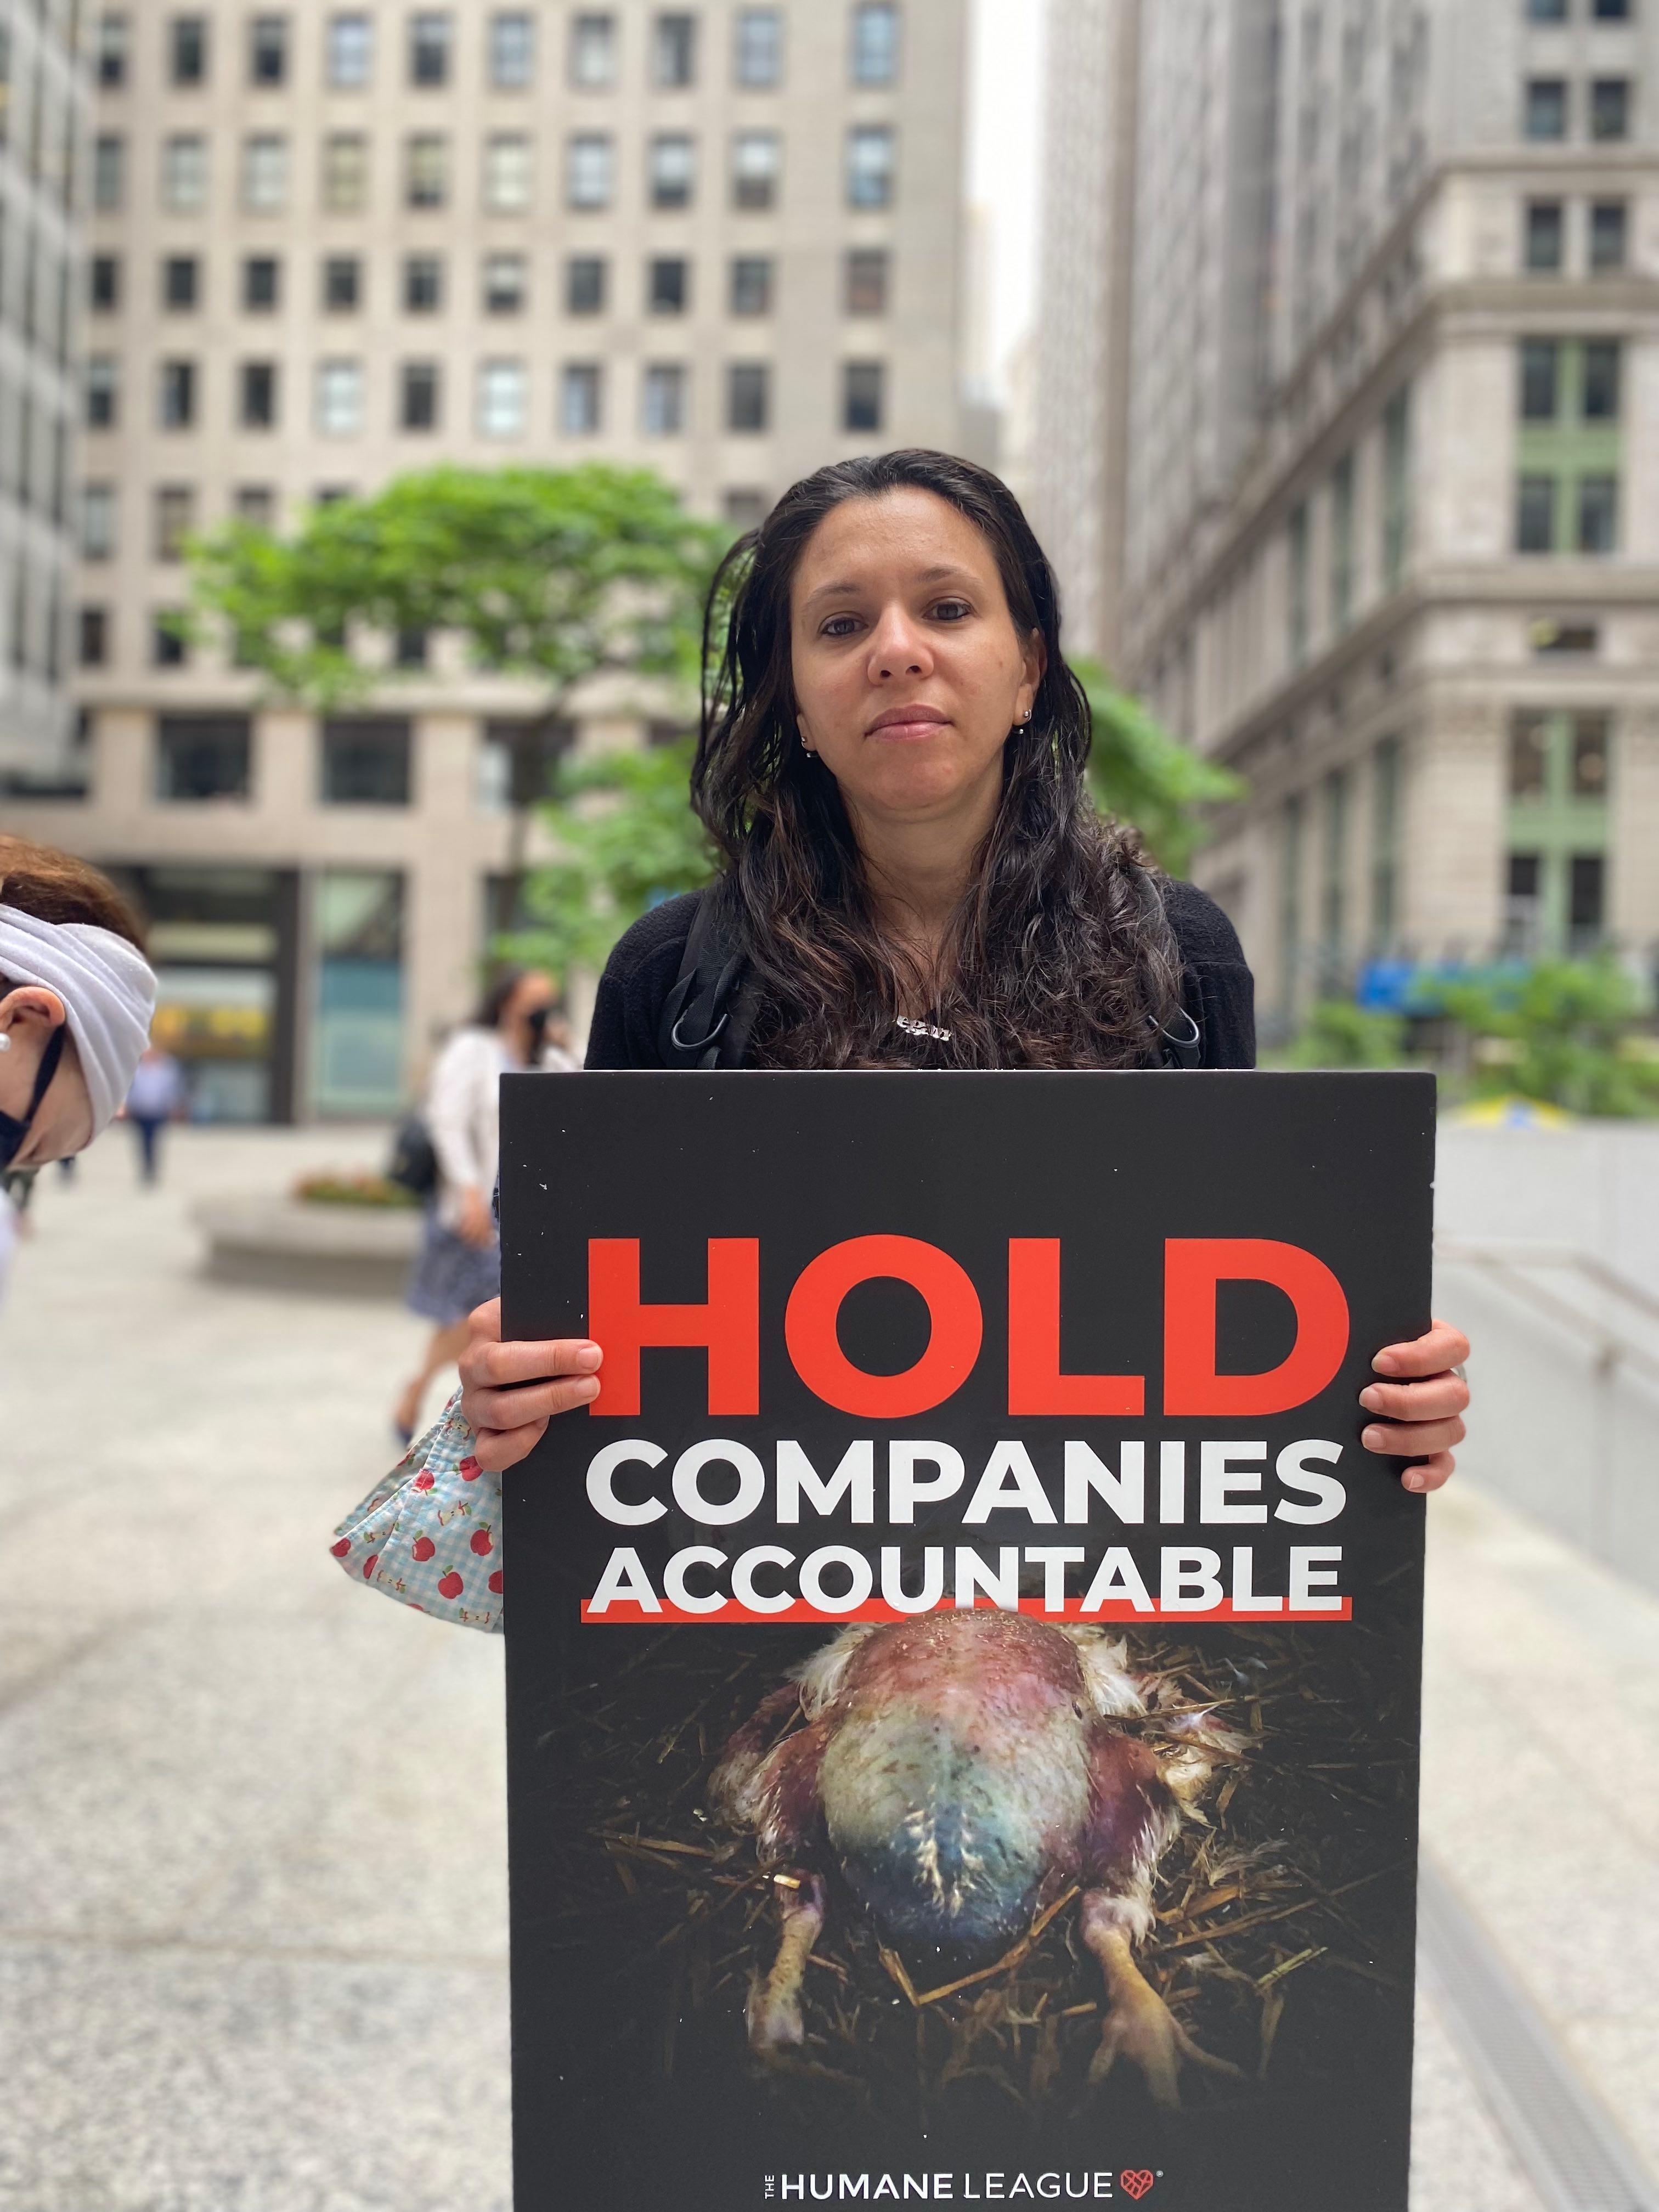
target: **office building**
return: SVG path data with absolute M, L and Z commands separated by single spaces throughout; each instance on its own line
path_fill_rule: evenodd
M 1607 942 L 1650 967 L 1659 935 L 1659 426 L 1649 395 L 1659 384 L 1659 11 L 1633 0 L 1195 0 L 1176 10 L 1108 0 L 1133 70 L 1133 243 L 1106 274 L 1104 317 L 1127 320 L 1128 369 L 1104 416 L 1123 459 L 1102 491 L 1103 540 L 1121 550 L 1117 663 L 1177 733 L 1249 777 L 1249 797 L 1222 814 L 1194 872 L 1234 914 L 1257 975 L 1265 1034 L 1290 1028 L 1319 993 L 1360 988 L 1381 998 L 1417 964 L 1584 951 Z M 1079 129 L 1059 98 L 1054 162 L 1079 160 Z M 1066 283 L 1066 240 L 1050 237 L 1051 285 Z
M 371 0 L 204 1 L 159 9 L 129 1 L 100 18 L 76 618 L 88 777 L 85 798 L 19 808 L 31 827 L 126 872 L 150 915 L 163 971 L 163 1030 L 184 1043 L 202 1110 L 245 1118 L 389 1109 L 409 1088 L 438 1033 L 467 1008 L 517 854 L 512 798 L 539 707 L 526 685 L 468 674 L 447 640 L 407 641 L 368 711 L 325 720 L 263 698 L 252 677 L 179 641 L 168 619 L 185 599 L 185 541 L 234 514 L 283 529 L 308 506 L 435 463 L 567 465 L 597 458 L 657 469 L 698 513 L 749 525 L 790 482 L 831 458 L 896 445 L 958 443 L 959 207 L 964 34 L 963 0 L 708 0 L 687 7 Z M 576 703 L 577 742 L 626 743 L 672 705 L 608 690 Z

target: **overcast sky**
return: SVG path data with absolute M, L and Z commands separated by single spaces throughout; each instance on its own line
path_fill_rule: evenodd
M 967 170 L 969 202 L 984 205 L 989 216 L 989 335 L 992 370 L 1000 386 L 1006 357 L 1030 323 L 1034 305 L 1042 158 L 1040 140 L 1042 36 L 1048 0 L 971 0 L 972 37 Z

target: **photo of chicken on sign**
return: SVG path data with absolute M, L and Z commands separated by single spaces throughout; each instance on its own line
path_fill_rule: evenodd
M 817 2201 L 994 2201 L 1084 2194 L 1204 2212 L 1405 2212 L 1409 2109 L 1423 1507 L 1360 1450 L 1358 1398 L 1373 1352 L 1427 1323 L 1433 1085 L 1418 1075 L 1105 1074 L 622 1074 L 564 1087 L 557 1121 L 509 1079 L 502 1109 L 503 1315 L 509 1335 L 590 1334 L 605 1348 L 599 1395 L 508 1479 L 515 1601 L 507 1651 L 516 2203 L 520 2212 Z

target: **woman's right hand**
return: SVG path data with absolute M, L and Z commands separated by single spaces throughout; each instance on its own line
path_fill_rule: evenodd
M 470 1341 L 459 1365 L 462 1382 L 461 1410 L 477 1437 L 476 1457 L 484 1469 L 497 1474 L 524 1459 L 539 1441 L 551 1417 L 589 1402 L 599 1392 L 596 1371 L 603 1358 L 599 1346 L 586 1339 L 502 1342 L 501 1334 L 501 1303 L 498 1297 L 477 1309 L 469 1317 Z

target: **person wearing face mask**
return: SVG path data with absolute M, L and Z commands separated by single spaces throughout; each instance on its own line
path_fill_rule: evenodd
M 143 954 L 137 922 L 114 889 L 96 870 L 67 854 L 0 834 L 0 1289 L 15 1222 L 9 1192 L 26 1189 L 35 1170 L 48 1161 L 67 1159 L 89 1144 L 118 1112 L 149 1038 L 155 1000 L 155 980 Z
M 428 1208 L 425 1234 L 405 1297 L 410 1309 L 436 1324 L 419 1369 L 397 1401 L 392 1425 L 405 1443 L 412 1433 L 425 1392 L 435 1375 L 457 1361 L 467 1340 L 466 1316 L 478 1304 L 498 1295 L 501 1253 L 491 1206 L 498 1161 L 498 1079 L 506 1072 L 574 1070 L 579 1062 L 549 1031 L 555 1015 L 556 988 L 551 977 L 541 970 L 513 969 L 501 975 L 487 992 L 471 1023 L 455 1031 L 439 1056 L 429 1079 L 424 1118 L 438 1165 L 438 1187 Z

